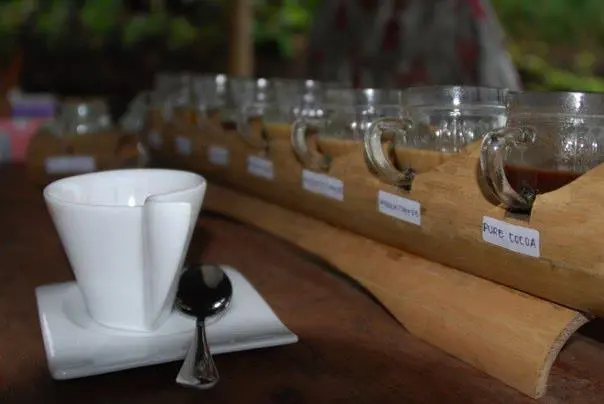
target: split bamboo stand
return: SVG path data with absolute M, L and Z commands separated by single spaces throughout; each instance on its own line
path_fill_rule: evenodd
M 319 256 L 355 280 L 373 294 L 411 333 L 496 378 L 535 399 L 545 395 L 550 369 L 560 350 L 575 331 L 589 320 L 583 314 L 448 267 L 415 256 L 330 225 L 304 215 L 227 188 L 210 184 L 206 198 L 205 209 L 223 214 L 268 232 L 290 242 L 308 252 Z
M 327 137 L 316 139 L 315 151 L 329 157 L 328 167 L 317 170 L 301 167 L 292 150 L 289 125 L 267 121 L 254 130 L 254 136 L 265 140 L 263 148 L 244 142 L 237 130 L 219 115 L 209 115 L 203 127 L 190 131 L 171 131 L 170 125 L 162 127 L 170 145 L 154 151 L 167 165 L 202 173 L 211 182 L 205 207 L 267 231 L 327 261 L 366 288 L 413 334 L 532 397 L 541 397 L 545 392 L 550 369 L 559 351 L 573 333 L 593 315 L 604 315 L 604 250 L 599 245 L 604 225 L 604 217 L 597 214 L 604 198 L 604 189 L 598 185 L 604 177 L 604 165 L 595 168 L 574 181 L 550 193 L 538 195 L 529 216 L 512 218 L 489 198 L 477 175 L 480 142 L 469 145 L 457 154 L 433 160 L 421 150 L 394 149 L 406 159 L 415 159 L 418 170 L 410 191 L 381 182 L 369 172 L 364 159 L 361 142 Z M 520 252 L 488 240 L 488 221 L 509 229 L 507 236 L 517 236 L 516 231 L 538 233 L 531 242 L 537 246 L 537 253 Z M 413 204 L 421 220 L 415 221 L 382 212 L 382 194 Z M 308 175 L 325 179 L 322 185 L 337 184 L 337 195 L 311 190 L 305 180 Z M 183 153 L 175 146 L 179 143 L 191 145 Z

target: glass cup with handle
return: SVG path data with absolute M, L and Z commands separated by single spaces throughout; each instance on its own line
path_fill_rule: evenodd
M 505 127 L 491 131 L 486 134 L 481 145 L 480 164 L 482 177 L 503 207 L 511 211 L 526 212 L 530 210 L 537 195 L 553 191 L 567 184 L 604 161 L 604 94 L 593 94 L 577 92 L 561 92 L 555 93 L 526 92 L 524 93 L 511 93 L 508 98 L 508 121 Z
M 182 156 L 189 156 L 191 153 L 189 134 L 189 129 L 197 124 L 197 114 L 193 111 L 191 107 L 193 99 L 192 76 L 190 73 L 184 72 L 178 75 L 175 81 L 175 86 L 170 92 L 167 98 L 170 112 L 169 118 L 163 127 L 163 144 L 162 151 L 165 157 L 169 159 L 172 164 L 180 165 Z
M 409 190 L 416 174 L 430 170 L 461 151 L 468 145 L 480 139 L 487 131 L 504 126 L 506 121 L 506 110 L 505 106 L 507 90 L 503 89 L 465 86 L 431 86 L 408 88 L 402 92 L 399 117 L 387 117 L 377 120 L 364 134 L 364 154 L 369 170 L 384 182 Z M 389 142 L 390 146 L 384 148 L 384 142 Z
M 291 115 L 295 105 L 302 92 L 302 82 L 297 80 L 256 78 L 253 83 L 250 96 L 246 97 L 244 103 L 241 107 L 238 127 L 240 136 L 247 145 L 254 149 L 267 151 L 271 141 L 289 139 L 288 127 L 292 119 Z
M 196 111 L 199 117 L 198 122 L 197 135 L 193 141 L 196 153 L 202 152 L 206 154 L 206 158 L 195 158 L 192 164 L 206 171 L 222 171 L 229 166 L 232 159 L 233 148 L 239 140 L 238 127 L 240 108 L 248 103 L 252 94 L 253 80 L 246 77 L 231 77 L 224 74 L 199 75 L 193 83 L 193 91 L 196 104 Z
M 333 81 L 321 81 L 310 79 L 297 81 L 295 92 L 290 90 L 287 96 L 287 100 L 283 99 L 278 101 L 281 105 L 286 105 L 289 121 L 287 125 L 287 130 L 282 132 L 282 138 L 287 141 L 291 148 L 291 128 L 293 123 L 300 117 L 314 117 L 322 111 L 322 106 L 327 102 L 326 97 L 330 96 L 333 97 L 343 93 L 338 93 L 337 90 L 345 90 L 350 88 L 346 83 Z
M 110 132 L 115 128 L 106 101 L 98 98 L 94 99 L 73 98 L 71 97 L 64 100 L 60 106 L 60 112 L 56 119 L 41 126 L 40 131 L 48 133 L 58 138 L 69 139 L 91 135 L 100 135 Z
M 304 149 L 308 146 L 305 144 L 304 135 L 314 139 L 313 135 L 316 134 L 315 125 L 311 122 L 323 119 L 327 109 L 335 110 L 338 104 L 350 104 L 352 97 L 352 93 L 336 90 L 346 90 L 351 88 L 344 83 L 338 82 L 327 82 L 310 79 L 302 81 L 302 89 L 292 108 L 290 116 L 291 120 L 288 130 L 288 138 L 293 149 L 297 159 L 302 162 L 305 158 L 305 154 L 309 159 L 311 151 Z M 291 130 L 295 127 L 301 129 L 297 139 L 292 135 L 298 130 Z M 308 131 L 306 135 L 302 133 Z
M 327 89 L 324 98 L 315 104 L 314 108 L 309 109 L 296 120 L 292 126 L 291 135 L 291 142 L 294 153 L 300 163 L 306 168 L 318 171 L 329 171 L 332 159 L 337 156 L 357 151 L 361 153 L 364 131 L 368 129 L 374 120 L 380 117 L 396 114 L 400 100 L 400 92 L 395 90 L 367 89 L 354 90 L 350 89 Z M 310 143 L 319 142 L 322 147 Z
M 171 129 L 173 133 L 174 146 L 177 153 L 188 160 L 188 164 L 192 164 L 198 160 L 194 155 L 200 150 L 207 136 L 213 129 L 208 120 L 214 117 L 218 101 L 218 89 L 223 75 L 190 75 L 182 78 L 182 85 L 173 95 L 172 100 L 173 116 Z
M 205 74 L 195 76 L 192 81 L 193 97 L 196 103 L 197 112 L 201 115 L 201 119 L 212 126 L 212 131 L 219 134 L 225 132 L 236 131 L 239 114 L 239 110 L 242 105 L 246 104 L 251 96 L 253 80 L 246 77 L 231 77 L 224 74 L 220 73 L 218 74 Z
M 145 121 L 149 103 L 149 91 L 144 91 L 137 94 L 129 103 L 126 111 L 120 118 L 117 127 L 123 136 L 122 144 L 120 148 L 127 157 L 127 162 L 124 166 L 130 166 L 143 167 L 149 164 L 149 150 L 145 145 L 142 137 L 144 130 Z
M 171 99 L 175 90 L 178 89 L 180 81 L 179 75 L 174 73 L 160 73 L 155 78 L 154 88 L 149 92 L 149 102 L 142 135 L 143 143 L 149 150 L 156 151 L 162 149 L 165 144 L 163 130 L 164 125 L 171 120 L 172 110 Z
M 240 112 L 239 111 L 244 105 L 248 105 L 253 95 L 254 80 L 246 77 L 230 77 L 224 74 L 218 74 L 214 75 L 200 75 L 193 79 L 193 93 L 196 105 L 195 105 L 197 112 L 200 116 L 200 122 L 204 122 L 204 131 L 209 131 L 213 134 L 220 136 L 226 132 L 237 132 L 238 128 Z
M 243 105 L 247 105 L 252 96 L 254 81 L 252 78 L 239 76 L 235 77 L 227 76 L 223 75 L 221 78 L 217 78 L 215 85 L 215 96 L 213 104 L 212 113 L 210 116 L 210 122 L 218 121 L 220 129 L 225 133 L 237 134 L 240 115 L 240 110 Z
M 137 133 L 125 133 L 113 124 L 108 105 L 105 100 L 98 98 L 71 98 L 64 99 L 60 106 L 60 112 L 56 119 L 46 123 L 38 129 L 27 150 L 27 166 L 31 169 L 35 179 L 45 182 L 49 179 L 54 179 L 84 172 L 97 171 L 117 168 L 136 167 L 143 166 L 146 162 L 146 155 L 139 144 Z
M 200 116 L 200 120 L 204 120 L 208 119 L 214 115 L 218 115 L 218 111 L 220 107 L 224 102 L 226 87 L 225 83 L 228 77 L 223 74 L 207 75 L 209 74 L 203 74 L 192 76 L 192 106 Z
M 107 103 L 101 99 L 93 99 L 89 100 L 69 98 L 63 104 L 61 110 L 61 114 L 58 120 L 61 136 L 74 136 L 101 132 L 111 129 L 113 126 Z
M 254 84 L 251 96 L 248 100 L 248 104 L 242 108 L 242 120 L 240 133 L 247 144 L 253 148 L 261 150 L 267 150 L 271 142 L 277 141 L 282 143 L 286 142 L 289 148 L 291 123 L 299 116 L 312 115 L 318 108 L 325 96 L 325 90 L 343 88 L 343 84 L 334 82 L 321 82 L 314 80 L 303 80 L 274 78 L 269 80 L 265 79 L 257 79 Z
M 326 103 L 329 103 L 327 98 L 330 96 L 337 96 L 337 92 L 332 92 L 335 90 L 346 90 L 351 88 L 346 82 L 324 81 L 307 79 L 302 82 L 302 91 L 299 98 L 297 99 L 292 112 L 292 119 L 295 120 L 301 117 L 315 117 L 320 114 Z
M 154 89 L 149 92 L 149 102 L 142 130 L 141 137 L 145 146 L 154 151 L 161 149 L 163 141 L 162 127 L 169 118 L 169 108 L 167 100 L 167 95 L 165 91 L 158 89 Z
M 226 103 L 227 80 L 227 76 L 223 74 L 203 74 L 201 75 L 194 75 L 191 80 L 191 93 L 188 101 L 195 134 L 194 140 L 203 143 L 207 141 L 209 136 L 222 133 L 222 127 L 221 112 Z
M 181 73 L 177 79 L 176 86 L 170 95 L 170 99 L 172 108 L 171 122 L 175 123 L 186 124 L 190 124 L 194 117 L 191 110 L 191 107 L 193 99 L 193 76 L 188 73 Z
M 305 93 L 305 81 L 292 79 L 273 79 L 274 92 L 274 96 L 269 104 L 267 113 L 264 119 L 265 132 L 269 142 L 278 142 L 286 147 L 289 147 L 290 133 L 291 124 L 293 121 L 298 108 Z

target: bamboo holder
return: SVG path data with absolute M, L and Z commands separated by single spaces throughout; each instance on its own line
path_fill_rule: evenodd
M 205 205 L 208 210 L 219 212 L 274 234 L 324 259 L 359 282 L 380 300 L 412 333 L 532 397 L 540 397 L 545 393 L 549 371 L 559 351 L 574 331 L 588 320 L 578 312 L 402 251 L 366 238 L 359 233 L 394 246 L 412 249 L 434 255 L 451 253 L 468 259 L 467 240 L 456 240 L 455 223 L 481 223 L 481 212 L 467 209 L 457 213 L 459 201 L 465 199 L 469 206 L 481 208 L 498 218 L 508 220 L 494 214 L 498 209 L 484 198 L 476 182 L 477 153 L 474 146 L 457 156 L 451 156 L 436 167 L 427 167 L 425 172 L 418 175 L 411 192 L 404 192 L 381 183 L 367 172 L 359 144 L 350 143 L 344 146 L 320 140 L 317 147 L 334 158 L 327 175 L 340 178 L 344 185 L 344 201 L 337 201 L 304 190 L 302 186 L 302 168 L 292 155 L 287 128 L 268 125 L 269 141 L 267 150 L 260 150 L 246 145 L 234 130 L 218 130 L 194 137 L 201 150 L 218 145 L 230 151 L 228 165 L 218 167 L 210 163 L 205 152 L 193 160 L 209 169 L 209 177 L 263 198 L 257 198 L 213 184 L 209 188 Z M 418 199 L 422 205 L 422 227 L 395 220 L 376 211 L 376 195 L 380 189 Z M 250 172 L 247 160 L 251 155 L 272 162 L 274 178 L 262 178 Z M 449 220 L 445 229 L 453 233 L 436 233 L 439 217 Z M 485 266 L 480 268 L 488 273 L 492 252 L 480 256 Z M 494 248 L 480 241 L 473 248 Z M 435 188 L 444 196 L 431 200 Z M 326 222 L 354 230 L 357 234 L 330 225 Z M 443 212 L 440 216 L 429 215 L 439 209 Z M 292 210 L 264 201 L 271 200 Z M 500 253 L 512 254 L 497 247 Z
M 224 214 L 275 235 L 313 254 L 317 255 L 357 281 L 373 294 L 411 333 L 496 378 L 531 397 L 537 398 L 545 395 L 550 369 L 558 353 L 568 339 L 588 319 L 580 313 L 485 280 L 383 245 L 359 235 L 329 225 L 323 222 L 233 190 L 210 184 L 204 205 L 204 209 Z
M 329 150 L 329 141 L 319 141 L 319 147 L 333 155 L 331 167 L 325 174 L 343 181 L 344 201 L 338 201 L 303 190 L 302 167 L 295 159 L 285 136 L 273 141 L 265 158 L 271 160 L 275 175 L 271 180 L 251 175 L 245 164 L 246 156 L 263 153 L 246 146 L 234 133 L 229 138 L 221 138 L 223 146 L 231 150 L 237 160 L 218 177 L 236 188 L 398 248 L 569 307 L 599 315 L 604 313 L 604 250 L 595 244 L 602 233 L 604 219 L 595 214 L 604 198 L 604 189 L 594 186 L 604 174 L 604 167 L 597 167 L 561 189 L 537 197 L 531 215 L 523 220 L 506 217 L 506 212 L 485 197 L 477 177 L 478 144 L 470 145 L 464 152 L 449 157 L 440 164 L 416 176 L 412 189 L 408 192 L 380 182 L 367 171 L 359 142 L 356 147 L 336 148 L 347 152 L 339 154 Z M 538 230 L 541 238 L 539 258 L 524 255 L 484 242 L 482 236 L 482 222 L 484 216 Z M 416 201 L 421 205 L 421 226 L 394 219 L 377 211 L 377 195 L 380 190 Z
M 59 137 L 43 128 L 31 138 L 26 155 L 26 164 L 30 178 L 39 185 L 45 185 L 55 180 L 67 176 L 92 171 L 132 167 L 136 167 L 142 164 L 143 157 L 138 147 L 138 139 L 136 134 L 126 133 L 116 130 L 110 130 L 95 134 L 70 137 Z

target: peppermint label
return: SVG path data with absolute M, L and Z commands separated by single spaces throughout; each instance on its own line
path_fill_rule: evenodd
M 342 201 L 344 200 L 344 185 L 342 181 L 337 178 L 307 170 L 303 170 L 302 175 L 302 184 L 304 189 L 310 192 L 324 196 L 335 200 Z
M 255 176 L 271 180 L 274 179 L 274 170 L 272 161 L 261 157 L 255 156 L 248 156 L 247 161 L 247 169 L 249 173 Z
M 379 212 L 397 219 L 416 225 L 421 226 L 421 205 L 419 202 L 397 195 L 380 190 L 378 193 L 378 200 L 377 207 Z

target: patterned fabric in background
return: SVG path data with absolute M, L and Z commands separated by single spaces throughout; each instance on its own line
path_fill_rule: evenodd
M 518 75 L 505 48 L 505 35 L 488 0 L 324 0 L 316 14 L 309 40 L 309 70 L 313 77 L 324 80 L 341 80 L 348 81 L 359 87 L 405 87 L 413 85 L 479 85 L 520 90 L 521 86 Z

